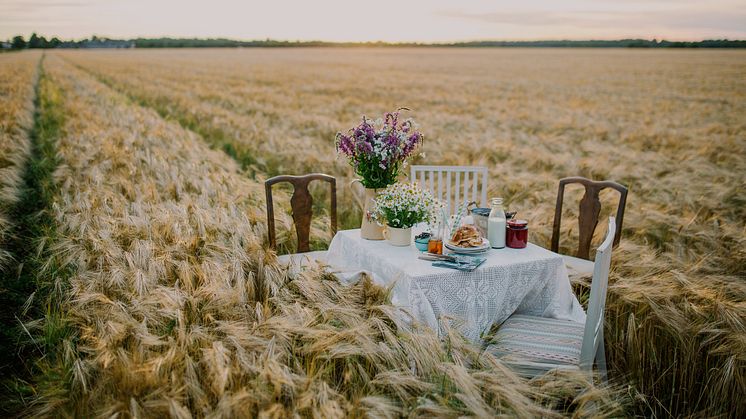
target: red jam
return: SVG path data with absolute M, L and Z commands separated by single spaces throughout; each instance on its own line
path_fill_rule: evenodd
M 511 248 L 526 248 L 528 241 L 528 229 L 526 220 L 516 220 L 512 219 L 507 221 L 506 240 L 506 245 Z

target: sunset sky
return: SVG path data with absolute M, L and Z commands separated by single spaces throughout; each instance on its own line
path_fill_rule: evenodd
M 331 0 L 296 1 L 280 0 L 203 0 L 0 0 L 0 40 L 19 34 L 27 36 L 32 32 L 63 38 L 85 38 L 93 34 L 118 38 L 170 36 L 177 37 L 223 37 L 241 39 L 262 39 L 352 41 L 418 41 L 429 42 L 492 39 L 508 40 L 653 38 L 675 40 L 694 40 L 720 38 L 746 39 L 746 0 L 643 0 L 621 1 L 597 0 L 525 0 L 521 1 L 483 0 L 381 0 L 375 1 Z

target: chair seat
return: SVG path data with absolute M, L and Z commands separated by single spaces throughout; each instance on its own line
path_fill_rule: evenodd
M 594 266 L 594 262 L 580 258 L 566 255 L 562 255 L 570 277 L 591 277 L 593 274 Z
M 585 324 L 569 321 L 522 315 L 513 315 L 504 322 L 497 332 L 493 340 L 494 344 L 488 346 L 486 350 L 509 363 L 514 363 L 545 370 L 560 367 L 577 367 L 579 364 Z
M 288 254 L 277 256 L 278 260 L 281 265 L 288 266 L 295 272 L 299 271 L 301 267 L 315 261 L 326 262 L 327 251 L 312 251 L 312 252 Z
M 307 263 L 313 260 L 318 260 L 322 261 L 326 260 L 326 250 L 317 250 L 313 252 L 299 253 L 291 253 L 287 255 L 281 255 L 277 256 L 277 260 L 284 265 L 285 265 L 291 262 L 299 264 Z

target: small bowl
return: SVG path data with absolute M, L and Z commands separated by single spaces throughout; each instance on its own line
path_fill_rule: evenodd
M 423 252 L 427 251 L 429 240 L 429 238 L 426 238 L 422 239 L 415 239 L 415 245 L 418 250 Z

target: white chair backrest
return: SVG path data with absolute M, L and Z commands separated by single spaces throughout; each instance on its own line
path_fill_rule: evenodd
M 453 214 L 461 203 L 474 201 L 479 206 L 484 207 L 488 206 L 487 195 L 488 172 L 486 167 L 476 166 L 440 166 L 412 165 L 411 170 L 410 181 L 417 181 L 422 188 L 430 190 L 435 198 L 445 203 L 449 214 Z
M 598 347 L 603 338 L 604 312 L 605 308 L 611 259 L 612 249 L 616 228 L 614 217 L 610 217 L 607 234 L 603 242 L 598 248 L 596 252 L 590 295 L 588 305 L 587 316 L 585 325 L 580 357 L 580 368 L 588 370 L 592 369 L 594 359 Z

